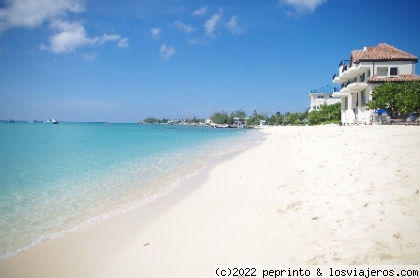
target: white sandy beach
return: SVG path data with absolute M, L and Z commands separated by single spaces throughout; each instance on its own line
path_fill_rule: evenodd
M 30 249 L 0 263 L 0 277 L 213 277 L 213 266 L 221 264 L 278 265 L 294 264 L 420 264 L 420 128 L 415 126 L 323 126 L 319 127 L 287 127 L 265 128 L 267 139 L 256 147 L 214 163 L 196 175 L 187 179 L 178 189 L 166 196 L 143 207 Z

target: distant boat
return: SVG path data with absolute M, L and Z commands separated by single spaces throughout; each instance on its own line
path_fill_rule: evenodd
M 44 123 L 47 123 L 58 124 L 58 121 L 55 119 L 49 119 Z
M 9 119 L 5 122 L 8 123 L 13 123 L 16 122 L 12 119 Z
M 226 124 L 214 124 L 213 127 L 216 128 L 233 128 L 233 126 Z

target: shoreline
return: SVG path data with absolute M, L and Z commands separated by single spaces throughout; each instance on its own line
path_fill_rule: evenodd
M 90 167 L 88 171 L 83 170 L 81 175 L 74 174 L 66 178 L 58 179 L 59 184 L 44 192 L 36 192 L 37 184 L 33 185 L 34 190 L 31 197 L 27 197 L 30 206 L 37 209 L 28 209 L 16 201 L 8 201 L 19 198 L 19 191 L 8 199 L 7 190 L 3 197 L 6 201 L 3 205 L 4 210 L 1 243 L 0 261 L 4 260 L 40 244 L 98 223 L 106 219 L 145 205 L 169 193 L 178 185 L 180 180 L 193 174 L 199 169 L 203 167 L 203 162 L 209 158 L 237 149 L 251 143 L 253 136 L 238 134 L 230 132 L 220 132 L 216 135 L 192 131 L 198 134 L 209 134 L 205 142 L 186 145 L 181 144 L 167 149 L 163 155 L 151 155 L 147 160 L 137 154 L 136 159 L 132 159 L 94 171 Z M 25 177 L 32 177 L 33 181 L 42 180 L 42 171 L 35 171 L 41 175 L 27 173 Z M 96 125 L 95 129 L 110 131 L 111 129 Z M 107 158 L 99 157 L 95 160 L 105 163 Z M 65 172 L 65 168 L 55 172 Z M 246 138 L 237 144 L 238 139 Z M 9 188 L 20 188 L 16 185 Z M 12 178 L 13 173 L 9 173 Z
M 52 237 L 42 242 L 30 246 L 5 259 L 0 260 L 0 276 L 8 275 L 9 271 L 3 272 L 3 265 L 13 272 L 12 277 L 16 277 L 15 270 L 22 271 L 18 277 L 45 277 L 45 275 L 56 275 L 57 268 L 52 272 L 46 271 L 51 265 L 51 261 L 61 261 L 65 261 L 68 252 L 72 253 L 82 249 L 83 252 L 85 246 L 89 246 L 93 248 L 86 254 L 80 253 L 80 258 L 74 258 L 79 262 L 76 264 L 64 266 L 71 270 L 78 268 L 78 263 L 83 262 L 90 265 L 87 277 L 92 277 L 93 273 L 97 273 L 101 262 L 94 259 L 92 261 L 92 254 L 103 256 L 110 256 L 120 248 L 119 244 L 114 244 L 108 239 L 117 237 L 123 240 L 135 236 L 129 229 L 125 231 L 115 228 L 120 226 L 131 227 L 132 231 L 141 230 L 162 213 L 175 205 L 201 186 L 206 181 L 209 171 L 223 161 L 231 159 L 247 150 L 241 148 L 236 150 L 210 156 L 201 161 L 197 162 L 200 166 L 194 167 L 194 171 L 182 175 L 169 186 L 155 194 L 152 199 L 144 202 L 138 206 L 129 206 L 130 208 L 109 214 L 105 217 L 98 217 L 99 220 L 83 224 L 73 230 L 67 231 L 56 237 Z M 249 146 L 253 148 L 265 140 L 262 135 L 258 141 Z M 13 269 L 15 265 L 19 265 L 24 264 L 26 269 Z M 141 222 L 135 223 L 131 226 L 126 224 L 141 218 Z M 32 272 L 34 268 L 41 271 L 38 276 Z M 59 273 L 60 277 L 66 277 L 64 273 Z M 47 257 L 53 260 L 45 260 L 41 257 Z M 84 277 L 83 271 L 79 277 Z M 74 277 L 72 273 L 67 277 Z M 90 272 L 93 268 L 96 271 Z M 101 245 L 106 242 L 106 246 Z M 64 254 L 61 250 L 65 250 Z M 97 266 L 92 268 L 93 265 Z
M 267 139 L 255 147 L 212 162 L 195 175 L 188 177 L 172 192 L 140 208 L 108 219 L 84 229 L 47 242 L 0 262 L 0 277 L 159 277 L 190 277 L 197 276 L 212 277 L 213 266 L 219 264 L 279 265 L 292 264 L 418 264 L 420 255 L 420 194 L 419 179 L 420 129 L 415 127 L 395 126 L 360 126 L 350 127 L 327 126 L 323 127 L 284 127 L 264 128 Z

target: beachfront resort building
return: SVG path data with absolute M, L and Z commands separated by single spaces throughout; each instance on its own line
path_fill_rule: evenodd
M 315 110 L 319 110 L 322 105 L 329 105 L 341 102 L 341 97 L 333 97 L 333 93 L 338 90 L 337 89 L 336 87 L 327 86 L 323 87 L 323 88 L 315 90 L 311 90 L 309 94 L 310 102 L 310 106 L 308 112 L 314 111 Z
M 332 97 L 338 97 L 342 98 L 341 121 L 343 124 L 366 123 L 370 122 L 372 112 L 364 105 L 372 100 L 372 94 L 377 86 L 385 82 L 399 82 L 416 81 L 420 80 L 420 76 L 415 75 L 415 65 L 418 61 L 418 57 L 403 51 L 387 44 L 382 43 L 374 47 L 366 47 L 362 50 L 355 50 L 351 52 L 350 60 L 344 60 L 339 63 L 339 72 L 333 76 L 333 82 L 341 85 L 341 89 L 337 92 L 333 93 Z

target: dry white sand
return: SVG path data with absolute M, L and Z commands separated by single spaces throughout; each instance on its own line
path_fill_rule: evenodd
M 226 158 L 189 179 L 174 192 L 144 207 L 102 222 L 89 228 L 47 242 L 0 263 L 0 277 L 213 277 L 213 266 L 220 264 L 281 265 L 295 264 L 420 264 L 420 128 L 401 126 L 359 126 L 349 127 L 325 126 L 321 127 L 288 127 L 266 128 L 267 140 L 256 147 L 235 156 Z

